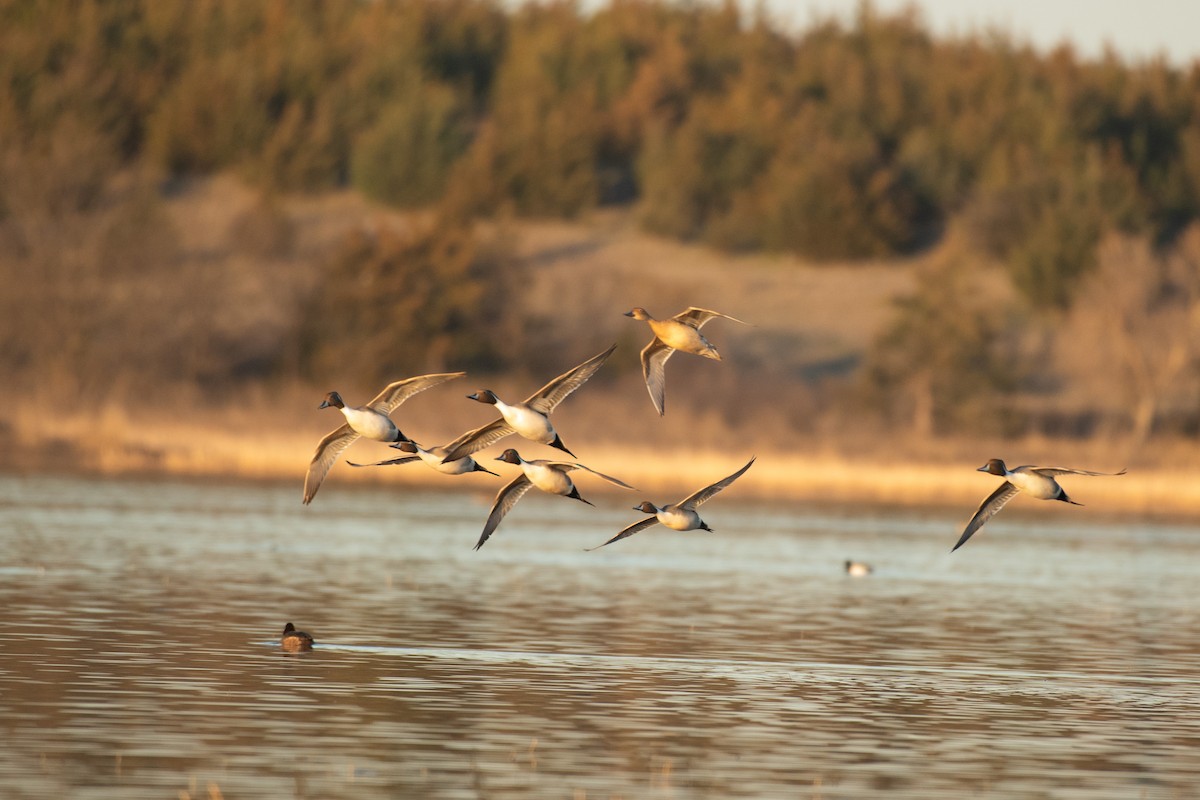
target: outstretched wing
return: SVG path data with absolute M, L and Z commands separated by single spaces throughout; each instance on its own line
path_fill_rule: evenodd
M 661 417 L 665 414 L 665 365 L 675 351 L 655 336 L 650 343 L 641 351 L 641 359 L 644 376 L 649 394 L 654 405 Z
M 1002 509 L 1019 491 L 1017 487 L 1006 480 L 990 495 L 983 501 L 964 530 L 958 541 L 950 551 L 953 552 L 963 545 L 971 536 Z
M 307 505 L 311 502 L 329 471 L 338 458 L 359 436 L 347 423 L 342 425 L 327 435 L 319 442 L 306 473 L 303 498 L 303 503 Z
M 747 464 L 736 472 L 721 480 L 696 492 L 678 504 L 681 508 L 693 509 L 702 504 L 730 485 L 749 469 L 755 461 L 757 457 L 752 457 Z
M 527 476 L 522 473 L 498 492 L 480 537 L 474 549 L 479 550 L 496 529 L 504 517 L 532 486 Z
M 447 381 L 464 376 L 464 372 L 423 375 L 392 383 L 386 387 L 373 399 L 366 405 L 387 415 L 412 396 L 432 387 Z
M 544 414 L 549 414 L 568 396 L 585 383 L 603 364 L 616 348 L 615 343 L 606 350 L 551 381 L 525 401 L 532 408 Z
M 587 551 L 593 551 L 634 534 L 657 523 L 657 516 L 650 516 L 632 524 L 624 529 L 611 539 L 594 548 L 588 548 Z
M 420 460 L 420 456 L 410 455 L 368 464 L 363 464 L 347 461 L 346 463 L 352 467 L 363 467 L 380 466 L 405 464 Z
M 741 320 L 725 314 L 706 309 L 691 307 L 684 311 L 674 316 L 674 320 L 690 326 L 699 329 L 710 320 L 716 317 L 724 318 L 742 324 L 750 324 Z
M 482 450 L 514 432 L 512 428 L 502 417 L 481 427 L 465 433 L 452 442 L 445 446 L 446 454 L 441 463 L 447 463 Z
M 615 485 L 628 489 L 636 491 L 636 487 L 633 487 L 618 479 L 595 470 L 580 463 L 567 461 L 537 460 L 535 463 L 569 472 L 576 469 L 584 470 L 605 480 Z
M 1126 468 L 1116 473 L 1110 473 L 1096 472 L 1069 468 L 1055 467 L 1043 467 L 1033 466 L 1028 468 L 1044 476 L 1051 477 L 1059 475 L 1111 476 L 1118 476 L 1126 473 Z

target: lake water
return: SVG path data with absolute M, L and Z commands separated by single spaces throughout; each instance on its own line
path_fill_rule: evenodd
M 675 533 L 656 527 L 596 552 L 585 553 L 637 518 L 634 494 L 599 495 L 585 476 L 580 488 L 598 507 L 531 492 L 481 551 L 472 550 L 499 480 L 480 475 L 446 480 L 458 493 L 348 488 L 333 475 L 311 508 L 300 505 L 300 486 L 227 485 L 0 476 L 0 796 L 7 798 L 722 798 L 1187 798 L 1200 796 L 1200 528 L 1113 520 L 1094 510 L 1046 505 L 1021 514 L 1019 499 L 953 556 L 948 553 L 973 507 L 949 514 L 748 504 L 731 489 L 704 507 L 715 533 Z M 313 653 L 281 653 L 276 637 L 289 619 L 317 638 Z M 872 562 L 876 573 L 857 580 L 842 572 L 846 557 Z

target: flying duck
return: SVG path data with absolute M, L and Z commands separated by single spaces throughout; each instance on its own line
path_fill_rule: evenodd
M 1002 460 L 993 458 L 976 470 L 1007 478 L 1004 482 L 984 500 L 967 525 L 960 538 L 950 552 L 957 550 L 978 530 L 1020 492 L 1041 500 L 1057 500 L 1076 505 L 1083 505 L 1070 499 L 1055 479 L 1058 475 L 1115 476 L 1125 474 L 1125 468 L 1117 473 L 1105 473 L 1058 467 L 1019 466 L 1009 471 Z
M 641 360 L 645 381 L 652 401 L 660 416 L 665 414 L 664 398 L 665 394 L 665 365 L 674 352 L 681 351 L 720 361 L 721 357 L 718 351 L 700 332 L 700 328 L 714 317 L 721 317 L 743 324 L 748 324 L 725 314 L 701 308 L 691 307 L 669 319 L 659 320 L 652 317 L 644 308 L 635 307 L 624 315 L 648 322 L 655 337 L 641 352 Z
M 388 415 L 410 397 L 446 381 L 461 377 L 465 372 L 456 372 L 419 376 L 390 384 L 366 405 L 355 407 L 347 406 L 338 392 L 329 392 L 318 408 L 336 407 L 344 415 L 346 422 L 323 438 L 319 443 L 310 463 L 305 479 L 303 503 L 310 504 L 326 475 L 341 454 L 361 436 L 383 442 L 406 441 L 406 437 Z
M 464 437 L 460 438 L 444 446 L 435 446 L 427 449 L 412 440 L 391 444 L 392 447 L 410 455 L 368 464 L 362 464 L 346 461 L 351 467 L 396 465 L 409 463 L 420 460 L 437 471 L 449 475 L 457 475 L 475 472 L 483 472 L 493 475 L 499 475 L 482 466 L 470 456 L 464 456 L 452 461 L 445 461 L 445 455 Z
M 646 500 L 633 509 L 651 515 L 628 526 L 611 539 L 590 550 L 594 550 L 632 535 L 657 523 L 677 531 L 699 530 L 712 531 L 695 509 L 730 485 L 749 469 L 756 459 L 752 457 L 748 463 L 736 472 L 721 480 L 698 491 L 676 504 L 669 504 L 660 508 Z
M 496 497 L 480 537 L 474 549 L 481 548 L 498 526 L 504 517 L 531 487 L 536 487 L 547 493 L 565 496 L 592 505 L 580 495 L 568 473 L 576 469 L 582 469 L 616 485 L 633 491 L 633 487 L 616 478 L 606 475 L 576 462 L 541 460 L 525 461 L 516 450 L 508 448 L 496 460 L 521 466 L 522 473 L 500 490 Z
M 565 446 L 550 421 L 549 415 L 563 400 L 580 387 L 599 369 L 616 348 L 615 344 L 606 350 L 554 379 L 524 401 L 510 405 L 503 402 L 491 390 L 485 389 L 467 396 L 470 399 L 496 406 L 502 417 L 458 438 L 456 446 L 450 448 L 444 460 L 452 461 L 485 448 L 514 432 L 532 441 L 553 446 L 574 457 L 573 453 Z

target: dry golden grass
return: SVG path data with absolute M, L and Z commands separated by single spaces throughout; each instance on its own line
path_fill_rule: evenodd
M 583 463 L 632 483 L 656 500 L 673 500 L 734 471 L 755 454 L 759 463 L 738 483 L 738 495 L 783 501 L 974 506 L 995 483 L 973 469 L 993 455 L 1015 463 L 1055 463 L 1108 471 L 1131 467 L 1123 478 L 1073 480 L 1070 491 L 1090 506 L 1125 512 L 1200 516 L 1200 458 L 1186 442 L 1129 448 L 1118 441 L 909 440 L 901 433 L 858 426 L 849 414 L 832 427 L 815 421 L 811 393 L 794 379 L 795 370 L 816 362 L 858 356 L 889 317 L 893 298 L 909 290 L 919 262 L 814 266 L 784 257 L 725 255 L 640 234 L 630 214 L 604 212 L 581 224 L 523 223 L 514 230 L 516 250 L 530 271 L 529 291 L 523 295 L 521 313 L 548 333 L 564 369 L 617 340 L 621 346 L 600 374 L 556 413 L 557 426 Z M 126 388 L 92 405 L 62 404 L 61 397 L 80 395 L 79 389 L 47 379 L 10 402 L 0 441 L 23 468 L 295 481 L 298 493 L 316 442 L 341 421 L 335 412 L 315 410 L 325 391 L 338 388 L 351 403 L 364 401 L 379 387 L 355 385 L 353 375 L 325 375 L 322 386 L 244 386 L 235 397 L 217 401 L 187 387 L 156 387 L 153 400 L 117 375 L 112 383 Z M 253 268 L 231 243 L 261 198 L 228 177 L 196 183 L 167 202 L 186 255 L 246 284 L 228 296 L 222 315 L 259 315 L 230 326 L 279 328 L 294 305 L 275 285 L 286 278 L 295 293 L 312 282 L 322 258 L 348 227 L 369 224 L 406 225 L 406 216 L 374 208 L 353 193 L 278 200 L 294 237 L 287 252 Z M 680 356 L 668 368 L 667 417 L 654 415 L 642 383 L 637 353 L 650 337 L 644 325 L 621 315 L 635 304 L 665 316 L 690 305 L 714 308 L 754 323 L 750 328 L 719 319 L 704 330 L 727 356 L 724 364 Z M 440 444 L 490 419 L 492 411 L 460 397 L 485 385 L 506 398 L 527 396 L 553 374 L 479 377 L 472 376 L 414 398 L 394 415 L 404 431 L 426 445 Z M 474 479 L 451 479 L 417 464 L 378 470 L 336 468 L 329 481 L 493 489 Z M 395 457 L 395 450 L 364 441 L 346 453 L 359 462 Z M 510 439 L 528 457 L 553 457 L 553 451 Z
M 177 476 L 294 481 L 298 501 L 304 474 L 318 439 L 341 420 L 335 413 L 317 412 L 314 396 L 295 388 L 289 395 L 290 411 L 278 414 L 278 405 L 236 406 L 196 411 L 183 416 L 148 413 L 133 414 L 115 405 L 95 411 L 68 411 L 51 419 L 37 407 L 17 403 L 11 417 L 9 448 L 20 461 L 105 475 L 169 474 Z M 992 444 L 961 448 L 979 453 L 978 458 L 949 458 L 905 463 L 884 452 L 854 455 L 808 449 L 812 444 L 798 438 L 786 448 L 740 446 L 717 448 L 708 445 L 619 443 L 582 426 L 563 433 L 582 463 L 638 486 L 640 495 L 658 502 L 673 501 L 736 470 L 753 454 L 757 464 L 736 484 L 739 497 L 790 503 L 878 504 L 892 506 L 951 506 L 971 510 L 997 483 L 974 469 L 997 450 Z M 1185 467 L 1136 468 L 1123 477 L 1063 479 L 1073 497 L 1090 507 L 1112 512 L 1188 517 L 1200 517 L 1200 469 Z M 336 466 L 329 484 L 425 486 L 491 492 L 495 479 L 447 478 L 418 463 L 369 471 Z M 556 451 L 511 437 L 480 456 L 485 464 L 505 446 L 515 446 L 528 457 L 557 458 Z M 437 402 L 418 409 L 419 397 L 396 413 L 413 432 L 428 424 Z M 345 456 L 363 462 L 395 457 L 397 452 L 375 442 L 359 441 Z M 1123 465 L 1095 458 L 1085 461 L 1057 459 L 1069 465 L 1115 471 Z M 471 415 L 473 405 L 463 401 L 462 421 L 470 426 L 487 420 L 486 409 Z M 1002 453 L 1035 452 L 1054 445 L 1043 441 L 1023 447 L 1010 442 Z M 620 492 L 597 480 L 588 489 L 591 494 Z

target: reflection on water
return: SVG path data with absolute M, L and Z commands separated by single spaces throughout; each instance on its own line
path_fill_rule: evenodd
M 490 496 L 338 488 L 305 509 L 297 487 L 227 486 L 0 477 L 0 726 L 0 784 L 4 797 L 237 798 L 735 798 L 1192 797 L 1200 790 L 1200 647 L 1197 634 L 1200 532 L 1185 526 L 1097 523 L 1098 513 L 999 517 L 964 550 L 948 554 L 965 516 L 821 511 L 741 505 L 731 496 L 712 512 L 715 535 L 654 529 L 601 551 L 585 553 L 631 520 L 625 497 L 596 497 L 599 509 L 532 494 L 481 552 L 472 552 Z M 281 653 L 276 638 L 288 619 L 316 637 L 311 654 Z M 872 561 L 876 574 L 855 580 L 841 571 L 847 557 Z

